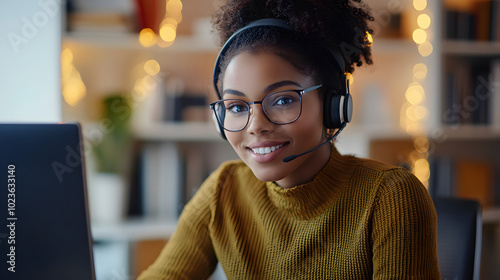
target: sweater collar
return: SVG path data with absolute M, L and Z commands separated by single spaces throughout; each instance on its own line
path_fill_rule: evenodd
M 282 188 L 273 182 L 266 182 L 269 196 L 271 200 L 277 208 L 296 218 L 302 219 L 306 219 L 314 217 L 324 212 L 333 202 L 345 188 L 355 167 L 354 157 L 341 156 L 333 144 L 332 146 L 330 157 L 327 163 L 316 176 L 314 180 L 308 183 L 287 189 Z

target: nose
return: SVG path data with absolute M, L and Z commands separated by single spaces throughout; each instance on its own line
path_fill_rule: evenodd
M 266 116 L 263 110 L 262 111 L 262 107 L 257 104 L 253 104 L 252 108 L 250 110 L 250 117 L 249 122 L 247 126 L 247 132 L 250 134 L 257 134 L 255 135 L 272 132 L 274 129 L 274 125 Z

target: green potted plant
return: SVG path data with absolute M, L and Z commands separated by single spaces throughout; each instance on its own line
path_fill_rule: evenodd
M 96 172 L 93 177 L 90 183 L 90 194 L 91 216 L 94 223 L 116 223 L 123 219 L 125 211 L 125 202 L 127 190 L 124 178 L 128 166 L 131 146 L 130 120 L 131 114 L 131 107 L 124 95 L 118 93 L 107 96 L 103 101 L 103 117 L 98 127 L 101 131 L 102 137 L 93 147 L 92 151 L 96 168 Z

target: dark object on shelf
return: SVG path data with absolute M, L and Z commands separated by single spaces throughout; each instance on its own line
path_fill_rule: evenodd
M 207 109 L 207 102 L 206 97 L 202 95 L 188 94 L 182 94 L 184 95 L 168 96 L 165 99 L 165 109 L 162 117 L 163 121 L 205 121 L 205 113 Z
M 482 230 L 482 223 L 481 208 L 479 203 L 473 200 L 469 200 L 453 198 L 435 198 L 434 202 L 437 214 L 437 248 L 439 264 L 442 279 L 479 279 L 481 256 Z

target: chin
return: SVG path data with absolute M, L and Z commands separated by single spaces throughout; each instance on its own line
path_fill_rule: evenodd
M 265 170 L 257 170 L 263 168 L 255 168 L 249 167 L 251 168 L 253 173 L 260 181 L 267 182 L 279 181 L 285 177 L 284 175 L 280 175 L 278 172 L 274 171 L 270 168 L 268 168 Z

